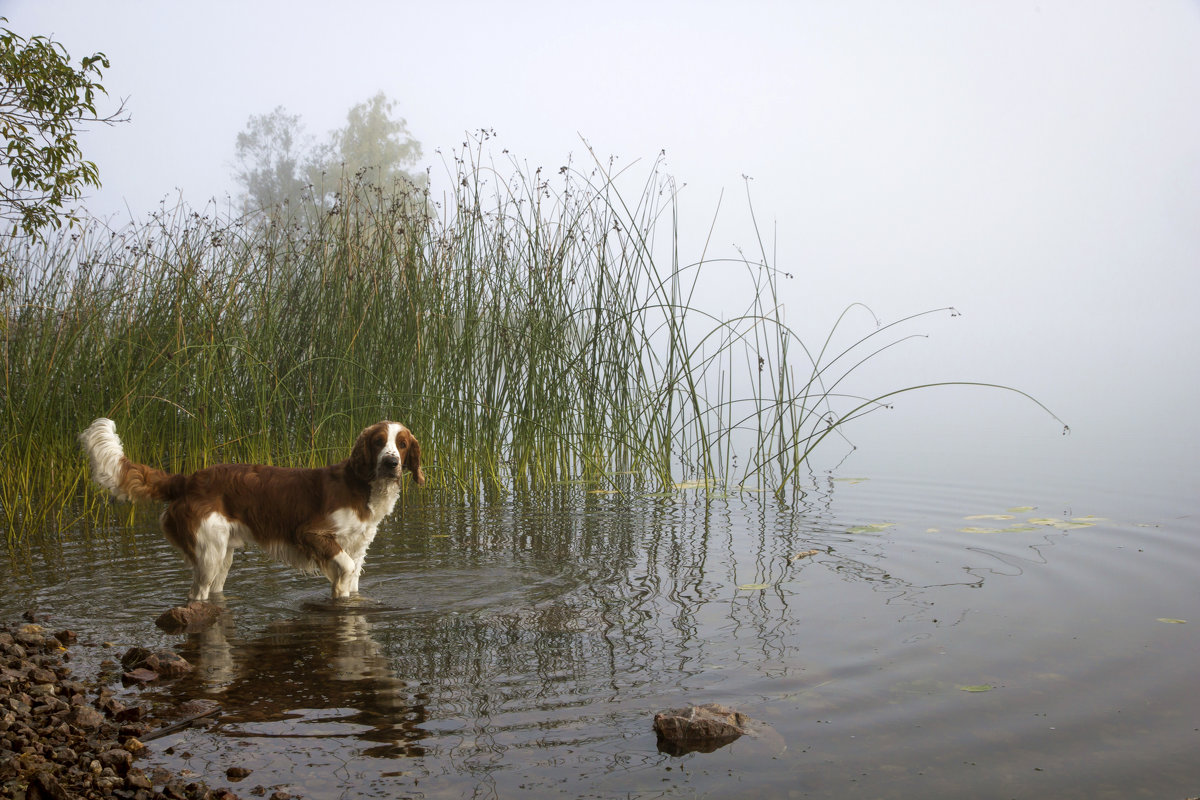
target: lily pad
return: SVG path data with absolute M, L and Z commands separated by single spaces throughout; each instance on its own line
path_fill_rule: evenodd
M 1015 518 L 1010 514 L 981 514 L 979 515 L 974 515 L 963 517 L 967 520 L 1009 520 Z
M 959 532 L 975 534 L 1014 533 L 1034 531 L 1037 527 L 1029 525 L 1012 525 L 1003 528 L 969 527 L 960 528 Z
M 1033 511 L 1037 507 L 1031 506 L 1018 506 L 1007 509 L 1008 512 L 1013 513 L 1027 513 Z
M 1066 519 L 1042 518 L 1031 518 L 1027 520 L 1030 524 L 1052 527 L 1062 530 L 1068 530 L 1081 528 L 1094 527 L 1097 521 L 1102 521 L 1101 517 L 1085 517 Z
M 848 529 L 848 533 L 874 533 L 882 531 L 894 526 L 895 523 L 886 522 L 884 523 L 873 523 L 852 527 Z
M 1158 618 L 1157 621 L 1161 623 L 1176 624 L 1186 624 L 1187 620 L 1172 618 Z
M 674 484 L 673 488 L 677 490 L 707 489 L 710 485 L 709 481 L 705 479 L 695 479 Z
M 862 477 L 840 477 L 832 479 L 837 482 L 844 482 L 852 484 L 857 484 L 869 480 L 868 478 Z
M 963 691 L 971 693 L 981 693 L 991 691 L 994 687 L 987 685 L 972 685 L 968 686 L 962 686 L 958 687 L 960 691 Z
M 770 588 L 771 584 L 761 583 L 750 583 L 746 584 L 740 585 L 737 588 L 741 591 L 756 591 Z

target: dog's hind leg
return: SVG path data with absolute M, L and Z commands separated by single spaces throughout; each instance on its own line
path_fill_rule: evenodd
M 231 568 L 235 548 L 231 544 L 227 544 L 223 557 L 218 567 L 217 572 L 212 582 L 210 589 L 211 593 L 223 593 L 223 588 L 229 572 Z
M 193 571 L 193 582 L 189 596 L 189 602 L 207 601 L 212 590 L 221 591 L 232 559 L 233 548 L 230 546 L 231 522 L 220 514 L 213 512 L 203 519 L 196 528 L 192 563 Z
M 220 564 L 218 572 L 211 586 L 211 593 L 222 593 L 227 578 L 232 565 L 235 550 L 243 546 L 250 534 L 243 524 L 229 521 L 229 527 L 228 534 L 225 540 L 224 554 Z

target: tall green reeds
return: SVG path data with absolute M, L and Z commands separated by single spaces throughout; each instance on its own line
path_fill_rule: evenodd
M 890 326 L 873 330 L 849 348 L 809 350 L 783 322 L 775 268 L 763 257 L 738 264 L 752 300 L 746 308 L 707 312 L 692 301 L 697 282 L 711 262 L 679 263 L 673 184 L 654 168 L 631 198 L 617 189 L 630 178 L 605 168 L 504 171 L 484 162 L 480 142 L 452 156 L 453 194 L 439 198 L 348 183 L 332 206 L 319 204 L 251 220 L 165 207 L 143 224 L 112 230 L 98 223 L 44 246 L 12 245 L 2 254 L 16 280 L 3 288 L 0 519 L 10 539 L 97 509 L 75 435 L 97 415 L 114 417 L 130 457 L 178 471 L 229 460 L 316 466 L 342 459 L 360 428 L 384 416 L 405 421 L 422 440 L 430 483 L 468 499 L 509 489 L 582 479 L 607 492 L 634 486 L 741 485 L 787 489 L 817 442 L 846 421 L 879 406 L 877 399 L 839 397 L 839 382 L 889 344 Z

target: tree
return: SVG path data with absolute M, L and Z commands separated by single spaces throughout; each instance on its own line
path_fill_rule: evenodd
M 99 82 L 110 63 L 102 52 L 83 58 L 76 69 L 64 47 L 42 35 L 26 39 L 7 28 L 0 28 L 0 131 L 5 143 L 0 174 L 0 217 L 13 225 L 12 234 L 40 238 L 46 228 L 60 228 L 64 221 L 74 225 L 80 220 L 75 211 L 66 206 L 81 197 L 86 186 L 100 187 L 98 167 L 92 162 L 83 159 L 76 134 L 89 122 L 109 124 L 123 120 L 124 102 L 112 116 L 100 117 L 95 106 L 99 96 L 107 94 Z
M 246 205 L 254 211 L 280 208 L 285 202 L 294 206 L 305 196 L 319 204 L 329 204 L 349 180 L 360 186 L 374 186 L 391 191 L 398 180 L 420 186 L 424 178 L 406 171 L 416 164 L 421 155 L 421 146 L 409 133 L 405 119 L 393 117 L 394 102 L 381 92 L 348 110 L 346 126 L 330 133 L 324 143 L 317 145 L 306 135 L 300 115 L 289 114 L 281 105 L 269 114 L 251 116 L 244 131 L 238 134 L 235 151 L 238 164 L 235 176 L 243 188 Z
M 257 210 L 274 208 L 286 202 L 296 202 L 308 183 L 308 168 L 311 158 L 309 141 L 303 132 L 303 124 L 299 115 L 288 114 L 284 106 L 278 106 L 271 113 L 251 116 L 244 131 L 237 135 L 235 154 L 238 164 L 236 178 L 244 186 L 246 204 Z
M 366 101 L 356 105 L 349 110 L 345 127 L 332 133 L 327 168 L 339 166 L 349 175 L 363 174 L 367 181 L 381 187 L 388 187 L 399 178 L 413 183 L 415 177 L 404 168 L 415 166 L 422 153 L 421 146 L 409 133 L 406 120 L 402 118 L 393 119 L 392 114 L 395 103 L 380 92 Z

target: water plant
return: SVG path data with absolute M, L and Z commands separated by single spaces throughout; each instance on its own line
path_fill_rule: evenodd
M 0 502 L 9 539 L 104 510 L 90 491 L 74 435 L 99 414 L 116 418 L 128 453 L 176 471 L 227 460 L 312 465 L 340 459 L 359 428 L 384 416 L 404 420 L 426 444 L 429 483 L 470 501 L 512 489 L 584 480 L 602 491 L 748 486 L 784 492 L 798 487 L 802 468 L 819 442 L 907 387 L 870 397 L 846 397 L 840 386 L 850 374 L 904 338 L 896 330 L 916 317 L 876 327 L 846 346 L 834 346 L 834 334 L 810 351 L 782 319 L 778 270 L 765 256 L 739 259 L 750 301 L 739 313 L 717 313 L 694 302 L 696 287 L 713 261 L 679 262 L 674 183 L 653 164 L 629 200 L 632 175 L 596 158 L 587 167 L 565 166 L 553 175 L 490 160 L 483 135 L 447 157 L 453 193 L 439 199 L 413 187 L 344 186 L 335 205 L 310 204 L 287 213 L 249 219 L 165 204 L 146 222 L 113 229 L 99 221 L 44 244 L 10 242 L 3 255 L 17 279 L 3 289 L 2 347 L 4 432 L 0 438 Z

